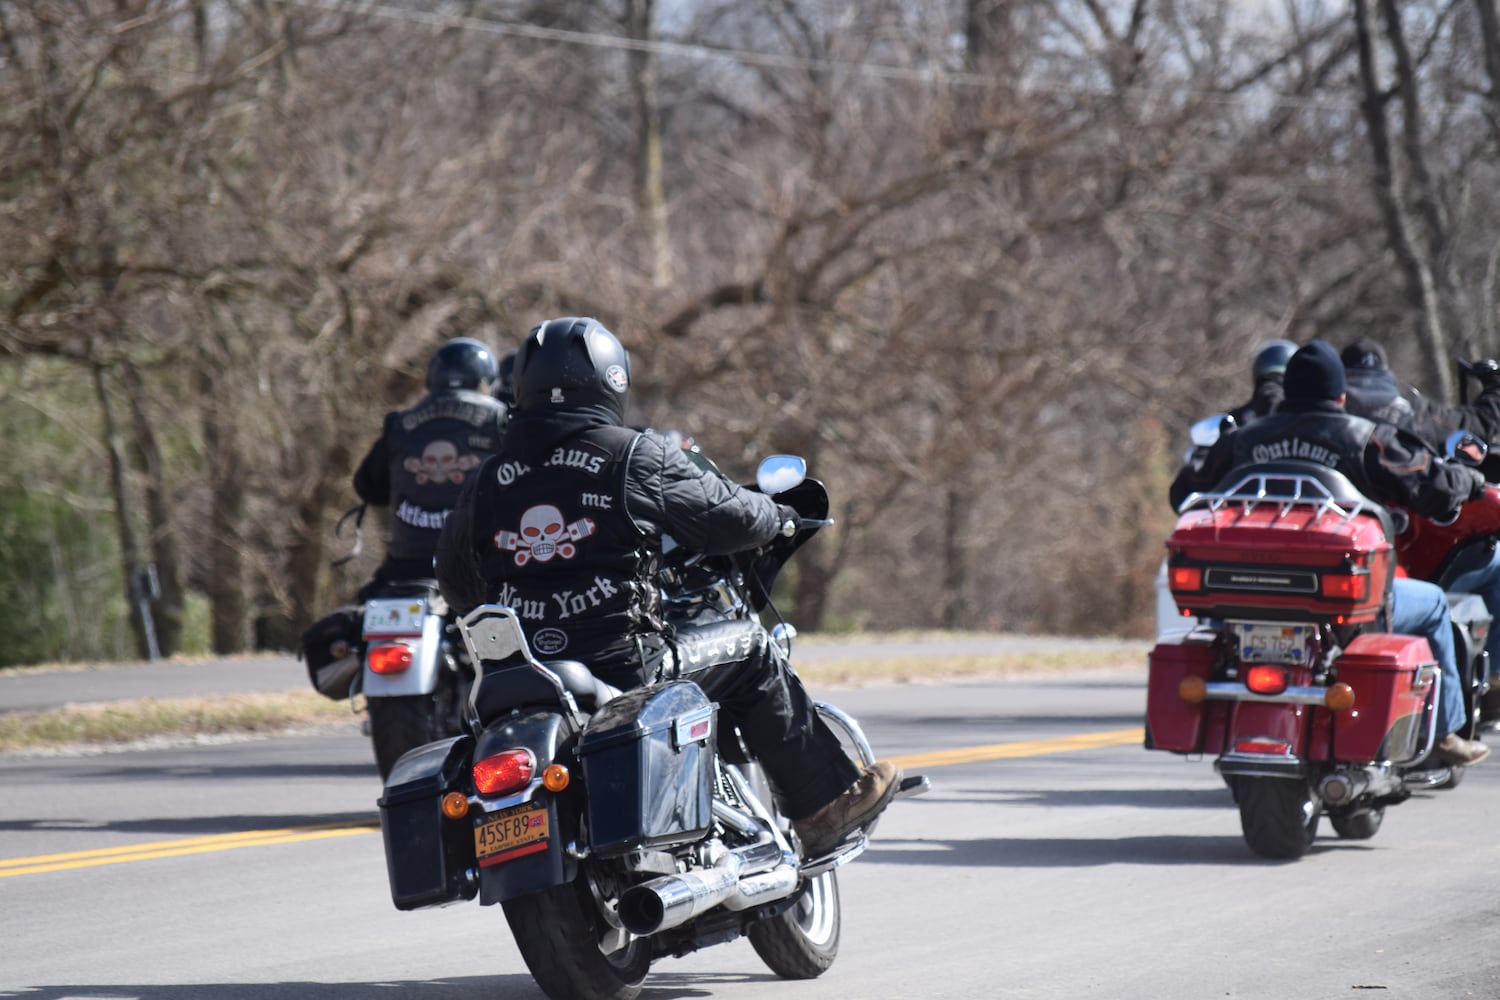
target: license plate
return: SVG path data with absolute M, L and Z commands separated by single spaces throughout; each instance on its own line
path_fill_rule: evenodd
M 1308 639 L 1313 630 L 1312 626 L 1238 622 L 1233 624 L 1239 643 L 1240 658 L 1243 662 L 1285 664 L 1292 665 L 1306 663 Z
M 474 831 L 476 856 L 481 868 L 547 849 L 549 836 L 549 814 L 545 803 L 529 802 L 484 817 L 476 822 Z

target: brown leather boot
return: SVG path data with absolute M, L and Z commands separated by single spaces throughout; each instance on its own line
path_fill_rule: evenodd
M 1486 745 L 1478 741 L 1464 739 L 1456 733 L 1449 733 L 1437 744 L 1437 755 L 1444 762 L 1451 765 L 1469 765 L 1476 764 L 1486 758 L 1490 751 Z
M 792 822 L 793 827 L 802 843 L 804 856 L 811 858 L 827 853 L 840 844 L 855 831 L 873 821 L 891 801 L 899 787 L 902 775 L 901 768 L 888 761 L 877 761 L 837 798 L 812 815 Z

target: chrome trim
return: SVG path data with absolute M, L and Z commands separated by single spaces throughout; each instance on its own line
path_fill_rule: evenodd
M 1280 754 L 1262 754 L 1230 752 L 1222 755 L 1216 760 L 1214 766 L 1220 773 L 1238 776 L 1262 776 L 1292 778 L 1306 778 L 1307 765 L 1301 758 Z
M 1252 691 L 1239 682 L 1220 681 L 1206 683 L 1204 700 L 1220 700 L 1283 704 L 1298 704 L 1324 707 L 1328 688 L 1319 686 L 1290 686 L 1278 695 L 1264 695 Z
M 1419 667 L 1412 685 L 1413 689 L 1419 689 L 1424 685 L 1424 681 L 1430 678 L 1431 698 L 1424 702 L 1426 737 L 1424 743 L 1414 751 L 1413 756 L 1393 762 L 1397 767 L 1408 767 L 1422 760 L 1430 754 L 1437 743 L 1436 728 L 1443 681 L 1440 670 L 1436 664 L 1428 664 Z
M 814 709 L 828 721 L 836 725 L 846 733 L 858 752 L 862 763 L 868 766 L 873 765 L 876 759 L 872 748 L 856 720 L 851 716 L 831 704 L 820 702 L 814 703 Z

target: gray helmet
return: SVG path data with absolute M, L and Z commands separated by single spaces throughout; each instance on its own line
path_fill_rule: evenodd
M 426 384 L 429 392 L 439 392 L 457 389 L 477 390 L 482 382 L 493 383 L 497 376 L 497 363 L 491 350 L 481 342 L 471 338 L 457 338 L 448 341 L 438 348 L 429 362 Z
M 561 317 L 543 323 L 533 329 L 516 353 L 513 380 L 516 406 L 523 411 L 540 405 L 603 405 L 622 423 L 630 384 L 629 355 L 615 336 L 596 319 L 584 317 Z
M 1267 342 L 1258 348 L 1253 358 L 1252 369 L 1253 380 L 1257 383 L 1269 377 L 1281 378 L 1284 374 L 1288 360 L 1299 348 L 1293 341 L 1278 339 Z

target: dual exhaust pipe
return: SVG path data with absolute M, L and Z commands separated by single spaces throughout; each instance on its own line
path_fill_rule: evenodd
M 741 910 L 790 896 L 799 885 L 797 864 L 774 843 L 766 842 L 727 851 L 711 868 L 661 877 L 628 889 L 618 901 L 617 915 L 622 925 L 632 934 L 645 936 L 678 926 L 714 907 L 722 905 L 732 910 Z

